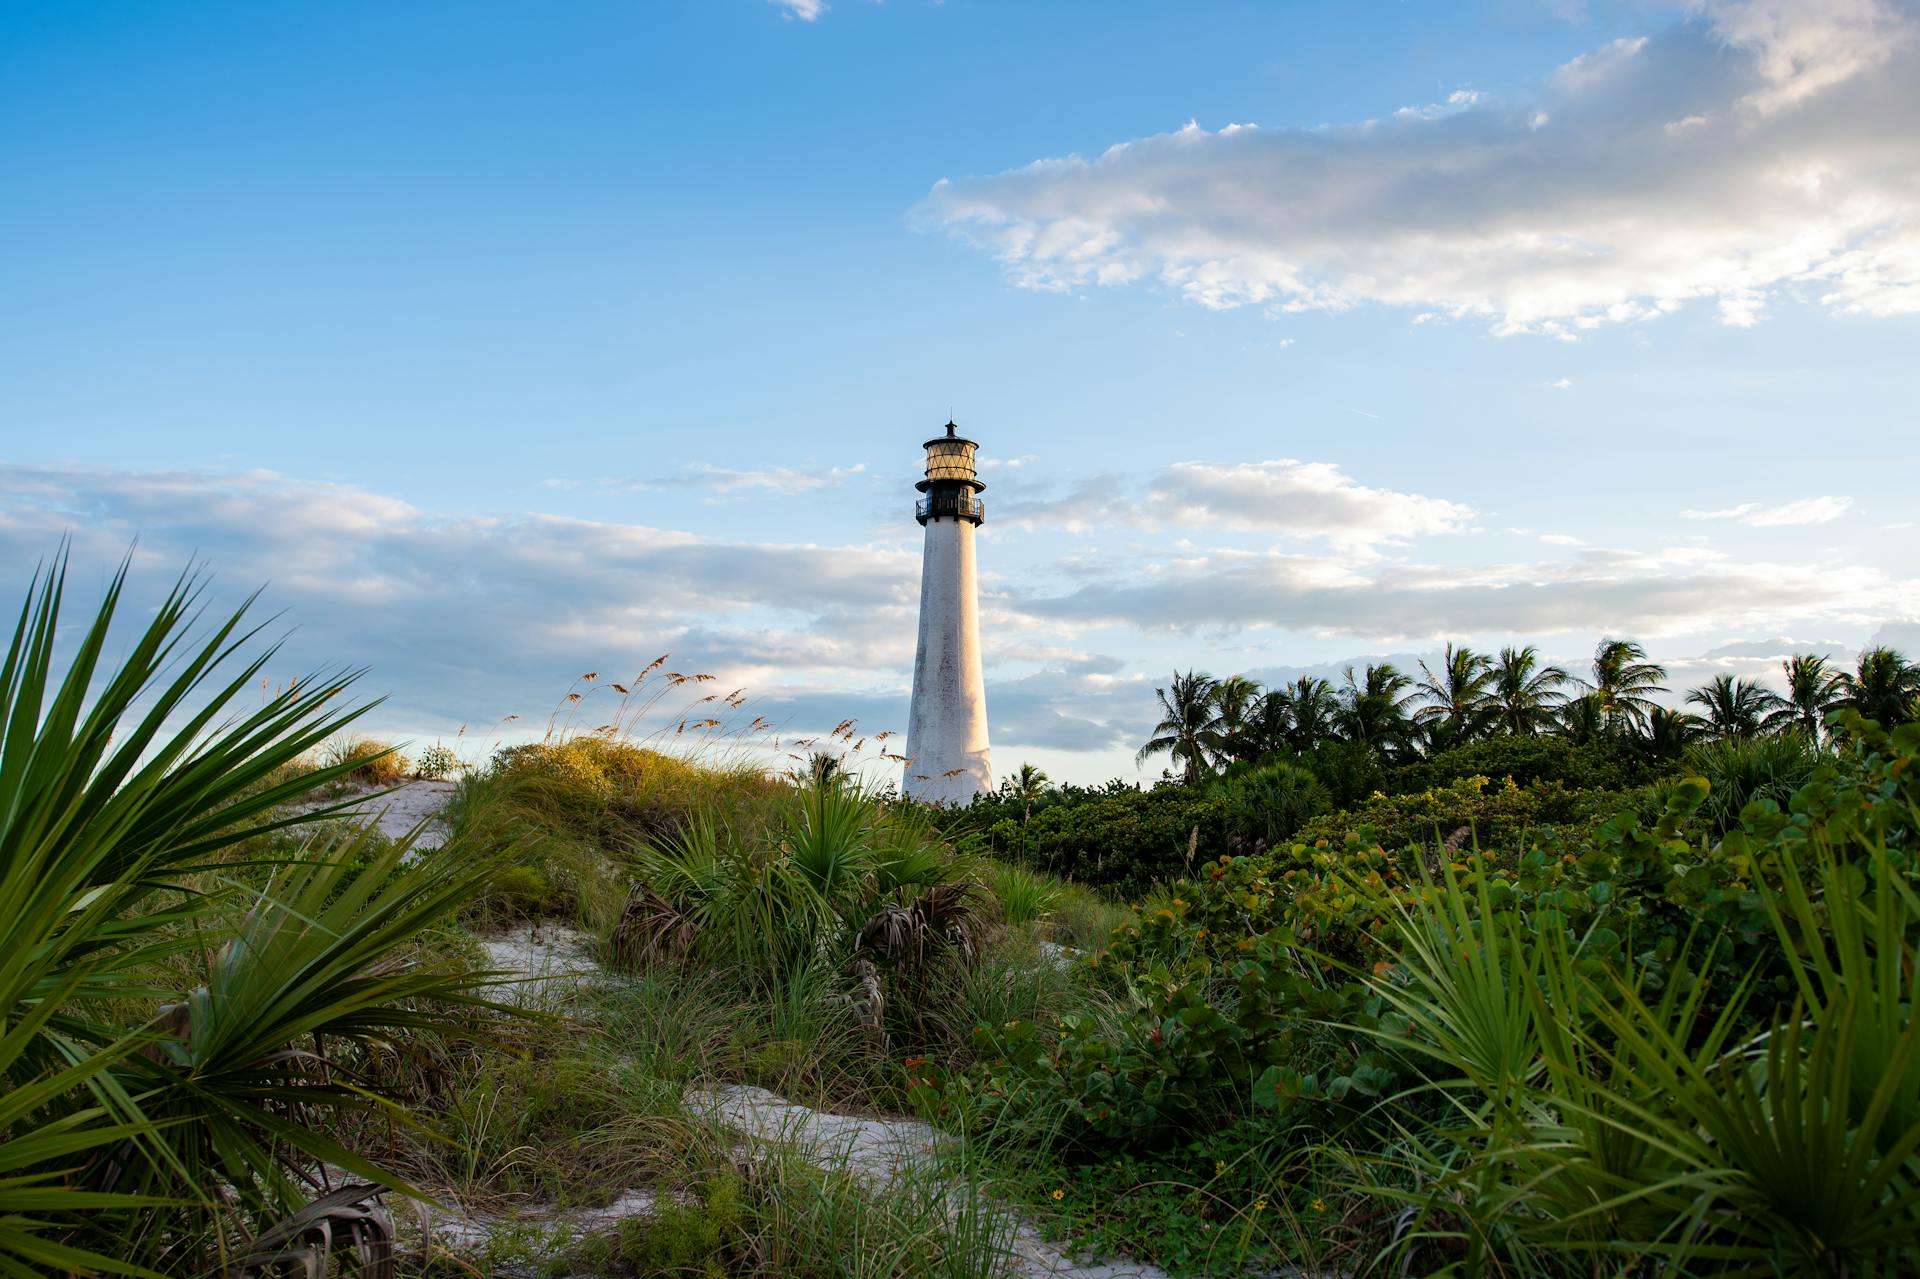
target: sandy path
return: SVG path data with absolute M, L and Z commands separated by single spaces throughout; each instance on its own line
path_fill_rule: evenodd
M 386 791 L 363 788 L 358 795 L 311 801 L 292 806 L 292 811 L 305 812 L 346 802 L 351 805 L 340 814 L 340 819 L 377 827 L 381 834 L 391 839 L 401 838 L 423 822 L 427 823 L 416 846 L 422 849 L 439 847 L 450 833 L 445 824 L 437 819 L 453 795 L 457 783 L 450 781 L 415 780 Z
M 846 1168 L 875 1185 L 885 1187 L 909 1166 L 932 1160 L 953 1139 L 921 1121 L 841 1115 L 794 1104 L 760 1087 L 732 1085 L 689 1090 L 685 1099 L 688 1110 L 752 1141 L 790 1145 L 822 1168 Z M 516 1002 L 552 1008 L 601 975 L 586 934 L 565 925 L 547 922 L 523 925 L 481 941 L 489 967 L 520 978 L 498 989 Z M 623 1219 L 651 1214 L 656 1201 L 652 1191 L 636 1187 L 607 1208 L 562 1212 L 536 1209 L 503 1217 L 475 1217 L 459 1211 L 427 1211 L 419 1224 L 441 1243 L 464 1253 L 483 1252 L 494 1233 L 511 1225 L 560 1226 L 577 1235 L 612 1229 Z M 1127 1260 L 1087 1263 L 1071 1260 L 1060 1246 L 1046 1240 L 1011 1208 L 1003 1208 L 1010 1274 L 1018 1279 L 1171 1279 L 1163 1269 Z M 400 838 L 424 822 L 419 847 L 436 848 L 449 832 L 437 817 L 453 795 L 454 782 L 414 781 L 383 793 L 369 792 L 343 815 L 348 819 L 373 823 L 389 838 Z M 1071 962 L 1068 947 L 1050 947 L 1045 958 L 1054 963 Z

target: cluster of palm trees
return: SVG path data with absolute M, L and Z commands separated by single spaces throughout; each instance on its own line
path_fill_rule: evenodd
M 1493 736 L 1559 734 L 1582 742 L 1611 737 L 1636 740 L 1656 754 L 1669 755 L 1701 737 L 1742 739 L 1782 731 L 1798 731 L 1819 742 L 1826 714 L 1846 705 L 1890 727 L 1920 715 L 1920 667 L 1886 646 L 1864 650 L 1853 671 L 1835 668 L 1825 657 L 1805 653 L 1783 661 L 1784 693 L 1757 681 L 1723 675 L 1685 694 L 1683 710 L 1660 704 L 1668 672 L 1632 640 L 1601 640 L 1585 678 L 1543 661 L 1534 645 L 1502 648 L 1497 656 L 1450 643 L 1435 666 L 1421 661 L 1418 679 L 1384 662 L 1346 671 L 1342 686 L 1309 675 L 1269 689 L 1241 675 L 1218 679 L 1190 670 L 1156 691 L 1162 716 L 1138 754 L 1140 762 L 1165 753 L 1182 779 L 1194 783 L 1226 765 L 1278 753 L 1306 753 L 1331 740 L 1358 744 L 1386 761 L 1410 758 Z

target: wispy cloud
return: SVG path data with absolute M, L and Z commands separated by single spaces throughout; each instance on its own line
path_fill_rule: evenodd
M 369 692 L 393 692 L 382 724 L 412 729 L 484 722 L 510 712 L 541 719 L 567 681 L 584 669 L 635 671 L 662 651 L 749 689 L 799 726 L 857 714 L 871 728 L 901 727 L 910 675 L 920 556 L 907 544 L 805 545 L 546 515 L 436 514 L 387 494 L 271 473 L 0 465 L 0 563 L 30 565 L 71 535 L 79 588 L 136 543 L 137 609 L 193 555 L 217 568 L 221 601 L 268 582 L 267 602 L 295 629 L 275 678 L 343 659 L 372 665 Z M 1013 574 L 989 574 L 982 598 L 996 747 L 1108 750 L 1138 741 L 1152 712 L 1140 665 L 1080 649 L 1084 644 L 1165 657 L 1159 632 L 1181 630 L 1180 660 L 1223 670 L 1261 664 L 1247 653 L 1283 654 L 1303 634 L 1395 642 L 1476 636 L 1833 634 L 1920 612 L 1920 580 L 1823 557 L 1760 562 L 1705 547 L 1637 549 L 1558 545 L 1512 559 L 1472 558 L 1484 540 L 1446 537 L 1469 526 L 1473 512 L 1454 502 L 1362 484 L 1327 463 L 1280 462 L 1173 466 L 1125 493 L 1129 519 L 1183 522 L 1183 536 L 1101 547 L 1077 538 Z M 1112 515 L 1115 487 L 1101 484 L 1099 519 Z
M 1896 578 L 1870 567 L 1796 562 L 1763 563 L 1704 548 L 1679 547 L 1648 550 L 1583 548 L 1563 559 L 1457 564 L 1218 549 L 1148 560 L 1095 575 L 1064 593 L 1026 597 L 1021 606 L 1043 617 L 1181 631 L 1260 631 L 1286 625 L 1318 634 L 1395 641 L 1487 636 L 1544 636 L 1605 631 L 1650 636 L 1704 633 L 1740 634 L 1806 623 L 1859 625 L 1920 609 L 1920 580 Z
M 1163 469 L 1140 488 L 1112 478 L 1100 477 L 1060 497 L 1031 492 L 1014 495 L 1003 507 L 1005 520 L 1021 527 L 1062 527 L 1080 529 L 1124 523 L 1138 527 L 1194 530 L 1221 528 L 1282 534 L 1358 549 L 1406 543 L 1411 538 L 1459 532 L 1471 527 L 1475 512 L 1464 504 L 1440 498 L 1362 485 L 1332 463 L 1282 459 L 1248 463 L 1180 462 Z
M 696 463 L 687 467 L 682 474 L 661 479 L 635 481 L 624 486 L 637 491 L 660 488 L 696 488 L 723 495 L 749 490 L 759 490 L 787 494 L 808 493 L 835 486 L 852 477 L 866 472 L 865 464 L 822 469 L 782 466 L 742 469 Z
M 1746 503 L 1720 510 L 1706 511 L 1690 509 L 1681 511 L 1681 517 L 1691 520 L 1728 520 L 1755 527 L 1796 526 L 1831 522 L 1846 513 L 1851 504 L 1851 498 L 1842 496 L 1819 496 L 1773 505 Z
M 768 0 L 784 10 L 785 16 L 807 22 L 813 22 L 826 12 L 829 6 L 824 0 Z
M 1000 174 L 938 183 L 916 213 L 993 254 L 1018 286 L 1056 290 L 1157 280 L 1203 306 L 1338 310 L 1370 302 L 1415 308 L 1424 316 L 1486 319 L 1497 333 L 1535 331 L 1569 338 L 1594 325 L 1642 320 L 1709 298 L 1729 325 L 1754 324 L 1773 295 L 1793 291 L 1841 312 L 1887 316 L 1920 308 L 1920 129 L 1920 17 L 1897 0 L 1704 0 L 1680 26 L 1595 48 L 1510 99 L 1457 93 L 1440 105 L 1324 128 L 1199 127 L 1118 143 L 1097 156 L 1048 158 Z
M 692 468 L 691 483 L 723 494 L 745 489 L 763 489 L 785 493 L 798 493 L 814 491 L 836 485 L 845 479 L 865 472 L 864 463 L 844 468 L 836 467 L 825 470 L 808 470 L 779 466 L 750 470 L 741 470 L 698 464 Z

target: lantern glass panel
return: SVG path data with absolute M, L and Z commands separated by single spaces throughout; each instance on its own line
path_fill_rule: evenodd
M 971 480 L 975 474 L 973 454 L 977 446 L 970 442 L 941 440 L 930 444 L 927 449 L 926 477 L 930 480 Z

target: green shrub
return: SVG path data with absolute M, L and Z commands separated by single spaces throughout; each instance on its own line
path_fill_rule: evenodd
M 1578 745 L 1564 737 L 1502 735 L 1443 750 L 1424 760 L 1394 769 L 1382 789 L 1395 794 L 1445 787 L 1475 775 L 1498 781 L 1510 778 L 1523 788 L 1536 783 L 1559 783 L 1570 789 L 1624 790 L 1651 782 L 1659 773 L 1628 742 L 1604 739 Z
M 483 908 L 497 909 L 510 919 L 531 919 L 566 914 L 570 907 L 564 895 L 558 894 L 545 869 L 532 865 L 509 865 L 496 870 L 480 903 Z
M 627 1219 L 619 1224 L 615 1251 L 618 1261 L 638 1275 L 697 1276 L 707 1279 L 721 1279 L 732 1271 L 731 1263 L 740 1258 L 747 1244 L 741 1182 L 737 1176 L 722 1176 L 708 1183 L 693 1202 L 661 1201 L 650 1216 Z
M 1131 917 L 1131 911 L 1100 892 L 1081 884 L 1066 882 L 1061 885 L 1048 930 L 1053 941 L 1083 950 L 1094 949 L 1106 944 L 1114 929 Z
M 1278 761 L 1230 775 L 1219 783 L 1218 790 L 1226 810 L 1226 819 L 1230 832 L 1249 842 L 1258 841 L 1271 846 L 1292 835 L 1311 819 L 1327 811 L 1331 805 L 1327 789 L 1311 771 L 1297 764 Z
M 1683 755 L 1683 771 L 1706 779 L 1711 789 L 1702 813 L 1716 833 L 1732 829 L 1749 803 L 1763 799 L 1784 807 L 1810 778 L 1824 755 L 1803 733 L 1789 732 L 1748 739 L 1726 738 L 1695 744 Z
M 1552 827 L 1590 828 L 1631 797 L 1610 791 L 1574 791 L 1557 782 L 1520 786 L 1511 779 L 1495 781 L 1477 774 L 1419 792 L 1391 795 L 1376 793 L 1366 803 L 1310 821 L 1296 835 L 1300 843 L 1340 845 L 1354 833 L 1392 849 L 1411 847 L 1517 847 Z
M 442 744 L 437 743 L 421 750 L 414 764 L 414 775 L 425 780 L 443 780 L 451 777 L 461 769 L 462 764 L 452 749 Z
M 1156 882 L 1169 882 L 1189 872 L 1192 864 L 1225 847 L 1229 831 L 1225 805 L 1220 798 L 1198 788 L 1169 784 L 1146 790 L 1116 788 L 1038 808 L 1023 828 L 1016 815 L 1002 817 L 983 828 L 977 823 L 997 812 L 997 805 L 983 804 L 959 812 L 952 825 L 957 848 L 1027 864 L 1049 873 L 1134 897 Z
M 292 765 L 322 741 L 339 736 L 362 712 L 343 708 L 349 679 L 302 681 L 250 709 L 235 705 L 259 680 L 268 653 L 237 661 L 245 609 L 193 635 L 200 583 L 187 575 L 124 643 L 114 624 L 126 578 L 124 565 L 89 622 L 62 630 L 65 559 L 32 585 L 0 671 L 0 1020 L 0 1271 L 19 1275 L 100 1269 L 212 1273 L 241 1246 L 310 1204 L 310 1170 L 322 1161 L 347 1168 L 354 1179 L 405 1187 L 389 1160 L 343 1148 L 340 1140 L 369 1112 L 401 1120 L 420 1099 L 409 1080 L 369 1079 L 363 1068 L 394 1042 L 467 1025 L 484 1002 L 471 975 L 447 970 L 428 939 L 483 886 L 490 862 L 460 844 L 412 861 L 405 843 L 339 827 L 296 846 L 281 832 L 320 820 L 324 812 L 286 812 L 361 765 L 351 752 L 314 771 Z M 117 669 L 101 666 L 107 651 L 125 653 Z

